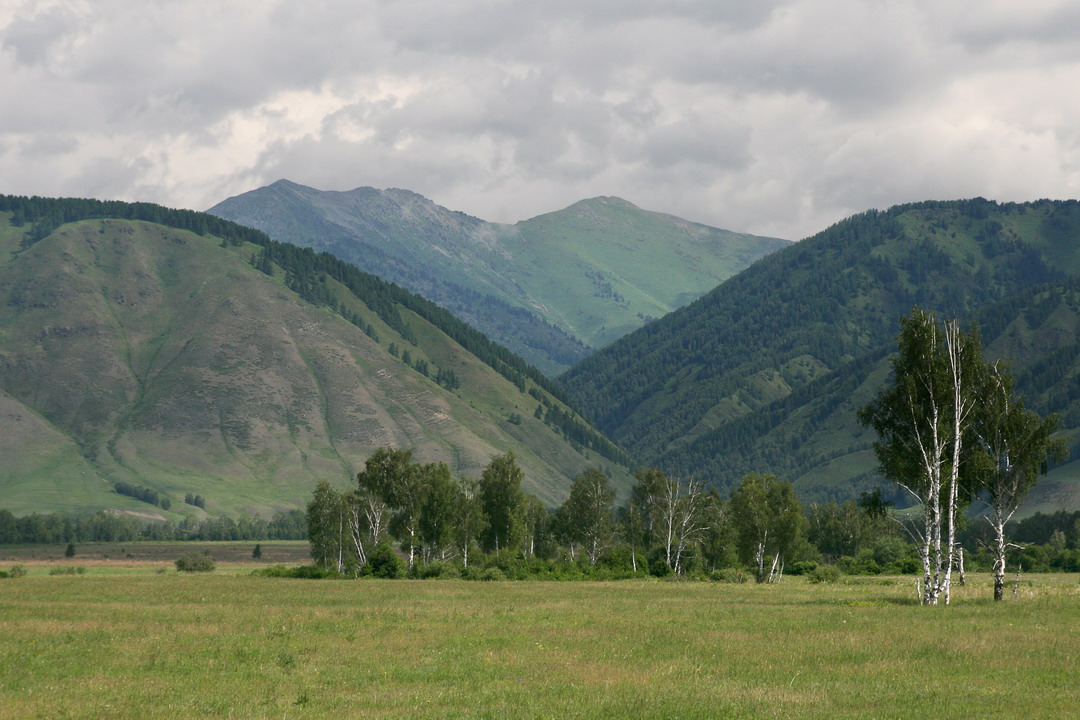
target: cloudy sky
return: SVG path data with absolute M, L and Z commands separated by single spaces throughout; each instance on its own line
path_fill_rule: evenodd
M 410 188 L 449 208 L 510 223 L 598 195 L 618 195 L 640 206 L 731 229 L 801 239 L 854 212 L 908 201 L 982 196 L 1000 200 L 1080 197 L 1080 3 L 1064 0 L 666 0 L 140 0 L 5 0 L 0 6 L 0 193 L 135 199 L 196 209 L 283 178 L 329 191 L 365 186 Z

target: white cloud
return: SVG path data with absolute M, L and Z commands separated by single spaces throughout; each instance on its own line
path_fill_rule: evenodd
M 282 177 L 324 189 L 347 189 L 361 185 L 405 187 L 488 220 L 515 221 L 597 195 L 618 195 L 645 207 L 724 227 L 796 238 L 815 232 L 850 213 L 907 201 L 980 195 L 1006 200 L 1080 196 L 1080 101 L 1073 91 L 1080 80 L 1080 9 L 1068 0 L 992 0 L 975 8 L 959 0 L 778 0 L 750 3 L 632 0 L 522 2 L 518 0 L 433 0 L 209 1 L 36 0 L 4 4 L 0 20 L 0 192 L 141 199 L 198 209 Z

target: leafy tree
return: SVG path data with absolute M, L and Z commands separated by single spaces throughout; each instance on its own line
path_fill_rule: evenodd
M 589 468 L 574 480 L 568 497 L 563 506 L 563 513 L 568 525 L 569 534 L 573 540 L 581 545 L 589 560 L 590 565 L 595 566 L 603 553 L 610 547 L 613 537 L 613 527 L 612 506 L 615 494 L 609 483 L 607 476 L 595 468 Z
M 973 488 L 961 488 L 961 466 L 970 454 L 965 442 L 969 437 L 979 393 L 986 373 L 977 331 L 964 332 L 955 321 L 946 321 L 941 328 L 933 314 L 916 309 L 902 319 L 897 355 L 892 358 L 893 384 L 880 390 L 876 399 L 858 412 L 859 421 L 875 429 L 880 439 L 873 445 L 882 473 L 902 488 L 923 507 L 923 527 L 911 529 L 920 543 L 924 578 L 923 603 L 936 604 L 941 596 L 949 604 L 953 563 L 956 545 L 957 517 L 960 505 Z
M 547 557 L 551 551 L 549 547 L 551 534 L 550 519 L 550 514 L 541 501 L 535 495 L 525 494 L 521 514 L 523 525 L 523 554 L 527 557 Z
M 711 491 L 704 497 L 703 520 L 704 527 L 700 544 L 701 557 L 706 569 L 711 572 L 735 566 L 737 561 L 735 533 L 730 514 L 729 504 L 719 497 L 715 491 Z
M 457 485 L 455 494 L 454 507 L 456 522 L 453 529 L 455 543 L 461 554 L 463 566 L 468 568 L 470 552 L 474 544 L 478 542 L 488 525 L 488 521 L 483 508 L 478 481 L 473 479 L 461 478 Z
M 307 507 L 308 535 L 312 558 L 326 570 L 334 567 L 338 572 L 342 572 L 346 565 L 348 545 L 348 530 L 347 511 L 345 498 L 326 481 L 321 481 L 317 485 Z
M 408 570 L 413 571 L 416 553 L 420 548 L 420 525 L 428 484 L 428 475 L 441 472 L 449 478 L 449 471 L 443 463 L 420 466 L 407 464 L 403 473 L 399 474 L 386 497 L 387 504 L 393 512 L 388 527 L 392 535 L 402 543 L 408 557 Z
M 523 474 L 511 452 L 493 457 L 482 473 L 479 484 L 481 504 L 488 521 L 488 525 L 481 535 L 481 544 L 484 551 L 498 553 L 502 550 L 517 545 L 522 535 L 522 522 L 521 513 L 524 497 L 521 487 Z
M 365 461 L 365 468 L 357 476 L 358 491 L 355 500 L 356 506 L 350 523 L 353 530 L 354 544 L 360 548 L 360 560 L 364 563 L 366 556 L 365 537 L 369 545 L 377 545 L 392 525 L 394 534 L 399 535 L 403 532 L 410 535 L 409 547 L 413 549 L 419 516 L 419 507 L 422 502 L 416 468 L 412 461 L 412 451 L 389 448 L 380 448 Z
M 675 573 L 682 573 L 684 555 L 699 542 L 705 531 L 704 520 L 706 496 L 700 483 L 693 481 L 684 483 L 656 469 L 640 470 L 635 475 L 637 482 L 633 489 L 625 518 L 633 524 L 647 552 L 651 552 L 654 547 L 662 547 L 664 560 Z
M 994 600 L 1002 601 L 1006 566 L 1006 550 L 1009 545 L 1004 528 L 1037 480 L 1038 473 L 1045 472 L 1047 460 L 1059 461 L 1068 454 L 1064 443 L 1050 438 L 1061 422 L 1057 416 L 1042 417 L 1025 408 L 1023 400 L 1014 395 L 1013 378 L 1002 362 L 990 365 L 975 430 L 977 438 L 975 458 L 972 463 L 977 482 L 988 498 L 989 510 L 986 516 L 994 531 Z M 1064 535 L 1058 530 L 1061 535 L 1061 549 L 1064 549 Z
M 790 483 L 778 481 L 775 476 L 753 473 L 746 476 L 732 494 L 729 505 L 729 510 L 738 540 L 738 548 L 743 561 L 755 567 L 757 582 L 775 582 L 783 576 L 784 554 L 802 537 L 805 521 L 802 508 Z M 766 574 L 765 559 L 768 555 L 773 557 L 771 568 Z
M 457 517 L 457 502 L 458 486 L 446 465 L 442 463 L 425 466 L 422 470 L 422 479 L 426 486 L 420 511 L 419 528 L 424 563 L 447 559 L 454 548 L 454 524 Z

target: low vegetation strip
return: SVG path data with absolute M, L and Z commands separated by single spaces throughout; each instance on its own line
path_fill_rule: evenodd
M 911 578 L 861 579 L 832 584 L 735 585 L 646 581 L 617 583 L 307 582 L 234 575 L 48 575 L 35 569 L 25 577 L 4 581 L 0 599 L 0 718 L 65 717 L 153 718 L 280 717 L 482 718 L 965 717 L 1077 717 L 1079 710 L 1080 589 L 1075 575 L 1040 576 L 1002 604 L 991 602 L 988 578 L 958 589 L 948 615 L 918 606 Z

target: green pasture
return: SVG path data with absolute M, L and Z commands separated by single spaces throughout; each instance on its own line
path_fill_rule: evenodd
M 1064 718 L 1080 716 L 1080 586 L 1075 575 L 1033 575 L 1022 582 L 1017 597 L 994 605 L 987 577 L 957 590 L 951 608 L 915 605 L 914 578 L 853 579 L 833 585 L 812 585 L 793 577 L 776 586 L 646 581 L 594 583 L 423 581 L 309 581 L 253 577 L 228 568 L 210 575 L 114 572 L 106 565 L 91 566 L 84 575 L 49 575 L 54 562 L 30 564 L 25 577 L 0 579 L 0 718 L 725 718 L 925 718 Z

